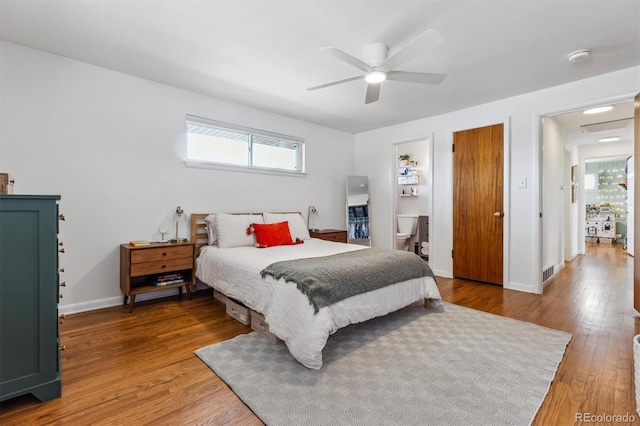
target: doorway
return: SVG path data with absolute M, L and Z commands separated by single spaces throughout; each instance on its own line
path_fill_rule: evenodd
M 433 153 L 432 135 L 399 142 L 393 144 L 393 156 L 391 178 L 393 182 L 392 225 L 393 244 L 392 248 L 397 249 L 411 251 L 419 255 L 425 260 L 429 261 L 430 233 L 432 211 Z M 398 215 L 406 216 L 404 220 L 406 224 L 410 222 L 415 215 L 415 229 L 400 233 L 398 226 Z
M 626 195 L 620 185 L 626 179 L 625 166 L 626 158 L 633 155 L 633 104 L 631 100 L 617 99 L 610 102 L 586 105 L 578 110 L 566 111 L 541 116 L 540 177 L 541 226 L 540 231 L 540 294 L 544 284 L 578 254 L 584 254 L 586 241 L 589 237 L 587 227 L 588 206 L 615 210 L 616 229 L 623 232 L 615 232 L 612 243 L 624 243 L 622 239 L 626 232 Z M 611 106 L 607 112 L 585 115 L 585 111 L 598 106 Z M 601 161 L 603 166 L 593 165 Z M 607 236 L 603 241 L 610 243 Z M 622 163 L 612 163 L 618 160 Z

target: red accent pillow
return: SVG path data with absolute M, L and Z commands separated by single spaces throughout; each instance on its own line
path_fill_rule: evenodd
M 253 223 L 252 226 L 256 235 L 256 246 L 262 248 L 282 245 L 292 245 L 296 243 L 292 239 L 289 228 L 288 221 L 280 222 L 267 224 Z

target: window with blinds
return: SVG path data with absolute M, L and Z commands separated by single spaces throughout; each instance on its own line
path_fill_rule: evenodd
M 191 116 L 187 116 L 187 161 L 219 165 L 300 173 L 304 173 L 303 166 L 304 140 L 298 138 L 255 129 L 246 128 L 203 118 Z

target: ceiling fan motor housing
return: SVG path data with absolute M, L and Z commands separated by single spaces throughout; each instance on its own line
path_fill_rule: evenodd
M 368 64 L 373 67 L 377 67 L 379 65 L 387 59 L 388 48 L 385 44 L 381 43 L 372 43 L 364 48 L 363 56 L 364 62 Z

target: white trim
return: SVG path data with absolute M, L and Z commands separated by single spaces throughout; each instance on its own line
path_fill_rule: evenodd
M 58 310 L 60 314 L 72 314 L 119 306 L 123 306 L 123 312 L 128 312 L 128 308 L 124 308 L 124 295 L 121 296 L 111 297 L 103 299 L 58 306 Z M 178 288 L 173 288 L 146 293 L 142 293 L 136 296 L 136 304 L 139 302 L 173 296 L 180 294 Z M 209 287 L 203 284 L 198 283 L 195 290 L 204 289 L 208 289 Z M 182 292 L 183 297 L 187 297 L 185 288 Z
M 184 160 L 185 167 L 216 170 L 223 171 L 247 173 L 252 173 L 285 176 L 303 178 L 307 176 L 307 172 L 295 171 L 288 171 L 284 170 L 255 167 L 237 166 L 227 165 L 219 163 L 215 163 L 190 160 Z

